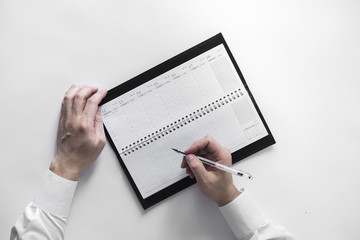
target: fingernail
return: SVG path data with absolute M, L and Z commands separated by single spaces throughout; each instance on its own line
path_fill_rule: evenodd
M 186 160 L 187 162 L 191 161 L 194 157 L 194 155 L 192 154 L 188 154 L 190 155 L 186 155 Z

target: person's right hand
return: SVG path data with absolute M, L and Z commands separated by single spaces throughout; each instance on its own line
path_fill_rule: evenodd
M 185 152 L 187 154 L 184 158 L 181 165 L 182 168 L 186 168 L 186 172 L 190 175 L 191 178 L 195 177 L 199 187 L 203 194 L 216 202 L 220 206 L 225 205 L 233 200 L 242 193 L 234 186 L 231 174 L 210 166 L 204 165 L 195 155 L 201 156 L 218 162 L 227 166 L 232 166 L 232 159 L 230 151 L 222 146 L 214 139 L 210 136 L 206 136 L 193 143 Z

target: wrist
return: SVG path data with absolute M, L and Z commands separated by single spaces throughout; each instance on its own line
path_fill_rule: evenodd
M 243 191 L 243 189 L 242 189 L 239 191 L 232 183 L 225 191 L 221 198 L 215 201 L 219 207 L 226 205 L 231 202 L 239 196 Z
M 81 173 L 82 172 L 75 169 L 73 169 L 64 165 L 64 164 L 62 163 L 66 161 L 62 161 L 56 157 L 55 157 L 52 161 L 50 165 L 49 170 L 59 176 L 72 181 L 77 181 Z

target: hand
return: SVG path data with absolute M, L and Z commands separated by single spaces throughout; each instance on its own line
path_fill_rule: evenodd
M 227 166 L 232 166 L 232 159 L 230 151 L 222 146 L 214 139 L 210 136 L 207 136 L 195 142 L 185 151 L 186 155 L 183 160 L 181 166 L 182 168 L 186 168 L 186 172 L 190 175 L 191 178 L 195 177 L 199 187 L 203 194 L 216 202 L 220 206 L 225 205 L 233 200 L 242 193 L 234 186 L 231 174 L 218 169 L 214 167 L 203 164 L 194 154 L 216 161 Z
M 51 161 L 50 170 L 56 174 L 67 179 L 76 181 L 83 170 L 90 164 L 95 161 L 101 152 L 105 144 L 105 138 L 102 119 L 98 105 L 102 99 L 106 96 L 107 90 L 98 91 L 96 87 L 72 85 L 65 95 L 62 104 L 57 136 L 57 150 L 55 158 Z

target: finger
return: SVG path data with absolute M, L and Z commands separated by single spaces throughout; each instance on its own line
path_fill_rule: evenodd
M 96 87 L 90 86 L 82 86 L 76 93 L 74 99 L 74 101 L 73 110 L 75 114 L 81 114 L 84 110 L 86 103 L 88 99 L 92 95 L 97 92 L 98 89 Z
M 185 168 L 188 167 L 185 157 L 186 156 L 184 156 L 181 163 L 181 168 Z
M 186 160 L 189 167 L 195 177 L 196 177 L 197 181 L 199 181 L 203 182 L 206 180 L 208 172 L 207 171 L 202 163 L 195 155 L 191 154 L 187 155 L 186 156 Z M 191 174 L 190 175 L 191 177 Z
M 181 168 L 185 169 L 186 173 L 191 176 L 190 177 L 190 178 L 194 178 L 194 174 L 188 164 L 187 165 L 186 157 L 184 156 L 181 164 Z
M 194 178 L 195 177 L 194 174 L 190 168 L 191 167 L 187 167 L 186 169 L 186 173 L 191 177 L 189 178 Z
M 95 117 L 95 124 L 94 122 L 95 133 L 98 138 L 101 142 L 105 143 L 105 136 L 103 124 L 101 112 L 101 108 L 99 107 L 98 106 L 98 110 Z
M 61 115 L 66 118 L 70 116 L 72 112 L 72 108 L 74 99 L 74 97 L 76 93 L 79 89 L 80 88 L 75 85 L 76 84 L 72 84 L 70 88 L 67 91 L 64 96 L 62 104 L 62 108 Z
M 97 92 L 88 99 L 85 106 L 84 113 L 88 116 L 88 120 L 93 123 L 94 123 L 96 115 L 98 111 L 98 106 L 102 99 L 106 96 L 107 92 L 106 90 L 102 90 Z

